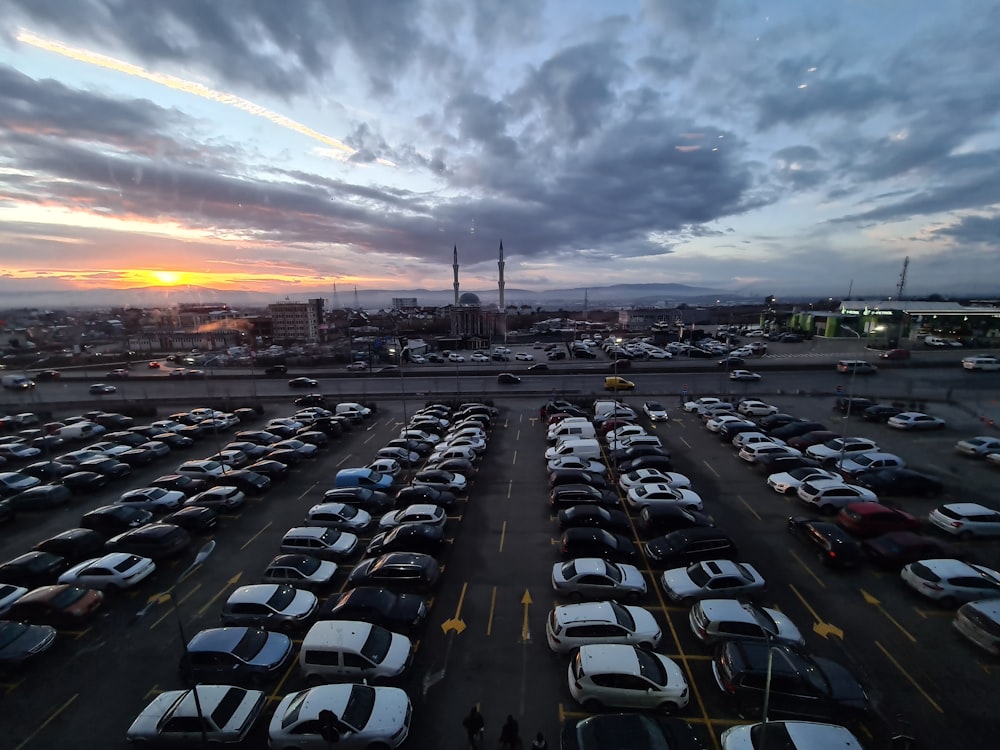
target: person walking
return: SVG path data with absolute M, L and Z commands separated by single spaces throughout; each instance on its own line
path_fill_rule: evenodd
M 547 742 L 544 737 L 542 732 L 540 731 L 536 733 L 536 738 L 532 741 L 531 746 L 531 750 L 548 750 Z
M 473 705 L 469 713 L 463 720 L 463 726 L 466 730 L 469 746 L 472 750 L 477 750 L 484 733 L 485 722 L 479 710 L 477 705 Z
M 501 730 L 499 741 L 501 750 L 518 750 L 521 746 L 521 741 L 518 724 L 512 715 L 508 715 L 506 721 Z

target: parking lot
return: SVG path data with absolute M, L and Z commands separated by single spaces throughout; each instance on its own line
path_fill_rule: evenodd
M 586 715 L 568 694 L 565 658 L 552 656 L 545 642 L 544 621 L 555 602 L 550 583 L 552 565 L 560 560 L 557 530 L 549 511 L 543 451 L 546 445 L 536 400 L 505 399 L 468 499 L 449 516 L 443 577 L 405 685 L 415 706 L 409 747 L 462 747 L 461 719 L 472 703 L 481 703 L 489 737 L 510 713 L 517 717 L 526 740 L 542 730 L 553 746 L 562 719 Z M 801 628 L 811 651 L 850 665 L 867 687 L 876 713 L 857 730 L 867 746 L 883 748 L 898 715 L 911 723 L 923 746 L 981 746 L 997 727 L 997 662 L 966 643 L 951 628 L 952 615 L 908 593 L 895 575 L 866 568 L 845 573 L 829 571 L 785 532 L 786 518 L 803 510 L 796 501 L 772 493 L 759 475 L 703 428 L 700 418 L 672 409 L 670 422 L 644 425 L 672 450 L 676 470 L 688 475 L 712 517 L 739 542 L 742 558 L 753 563 L 768 581 L 762 603 L 780 608 Z M 1 720 L 12 747 L 119 747 L 132 717 L 159 691 L 181 687 L 177 664 L 182 651 L 178 626 L 188 635 L 217 623 L 221 604 L 236 585 L 256 581 L 286 529 L 297 524 L 330 485 L 338 467 L 366 464 L 403 423 L 400 405 L 388 403 L 368 422 L 295 471 L 290 479 L 221 521 L 212 558 L 177 589 L 178 619 L 163 595 L 190 561 L 187 557 L 159 571 L 136 592 L 122 596 L 86 631 L 61 633 L 58 644 L 36 664 L 4 678 Z M 995 471 L 952 454 L 954 440 L 977 433 L 976 420 L 956 411 L 946 432 L 912 435 L 865 423 L 849 433 L 875 437 L 881 446 L 905 457 L 910 465 L 942 475 L 949 483 L 945 499 L 899 501 L 909 511 L 924 514 L 939 501 L 989 497 Z M 720 731 L 742 720 L 723 699 L 710 672 L 710 655 L 689 632 L 686 608 L 667 604 L 656 582 L 658 572 L 642 565 L 650 593 L 643 603 L 661 623 L 666 639 L 659 650 L 682 665 L 691 682 L 692 700 L 680 714 L 695 726 L 706 747 L 715 747 Z M 3 536 L 4 560 L 76 522 L 80 513 L 169 470 L 172 465 L 155 464 L 134 473 L 127 483 L 58 511 L 19 517 Z M 829 399 L 787 397 L 774 401 L 782 410 L 835 425 Z M 294 665 L 276 684 L 267 686 L 272 710 L 281 696 L 305 686 Z M 982 563 L 998 564 L 994 542 L 969 542 Z M 134 615 L 150 603 L 150 612 L 137 620 Z

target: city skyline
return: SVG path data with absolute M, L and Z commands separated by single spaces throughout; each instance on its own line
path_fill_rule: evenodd
M 282 295 L 365 289 L 448 289 L 457 245 L 464 290 L 496 288 L 498 245 L 504 242 L 507 288 L 536 291 L 657 282 L 747 294 L 892 295 L 905 257 L 911 257 L 906 286 L 914 294 L 992 294 L 1000 290 L 994 269 L 1000 268 L 997 162 L 1000 73 L 991 62 L 1000 42 L 1000 9 L 979 2 L 823 5 L 791 2 L 513 2 L 479 7 L 439 0 L 408 3 L 276 3 L 197 2 L 148 5 L 95 0 L 43 3 L 13 0 L 0 28 L 0 188 L 0 294 L 187 286 Z

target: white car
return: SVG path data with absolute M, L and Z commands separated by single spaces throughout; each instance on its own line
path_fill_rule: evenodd
M 784 495 L 797 494 L 798 489 L 803 482 L 812 479 L 844 482 L 842 477 L 837 473 L 820 468 L 812 467 L 799 467 L 786 472 L 780 472 L 769 475 L 766 483 L 774 491 Z
M 470 361 L 477 362 L 489 362 L 490 358 L 487 354 L 480 352 L 474 352 L 470 357 Z
M 421 442 L 434 444 L 440 441 L 441 438 L 439 434 L 433 433 L 429 433 L 423 430 L 415 429 L 407 429 L 405 428 L 399 432 L 399 438 L 417 440 Z
M 661 403 L 654 401 L 645 401 L 641 409 L 652 422 L 664 422 L 668 421 L 669 417 L 667 409 Z
M 595 459 L 589 459 L 576 456 L 562 456 L 548 461 L 547 468 L 549 472 L 565 469 L 582 470 L 593 474 L 597 474 L 603 476 L 607 474 L 607 468 L 605 464 Z
M 720 398 L 712 397 L 702 397 L 698 399 L 686 402 L 683 407 L 684 411 L 691 413 L 700 413 L 705 407 L 717 404 L 723 403 Z
M 60 584 L 70 584 L 98 590 L 125 590 L 135 586 L 154 572 L 157 567 L 152 559 L 125 552 L 113 552 L 98 558 L 89 559 L 75 565 L 60 575 L 58 579 Z
M 184 502 L 184 506 L 194 506 L 207 507 L 220 512 L 235 510 L 243 506 L 246 497 L 244 492 L 235 486 L 229 485 L 219 485 L 195 494 Z
M 725 424 L 729 423 L 746 421 L 744 417 L 735 415 L 730 413 L 722 413 L 713 416 L 705 422 L 706 429 L 713 433 L 718 433 Z
M 960 453 L 975 457 L 986 457 L 992 454 L 1000 454 L 1000 437 L 988 436 L 978 436 L 969 439 L 958 441 L 955 445 L 955 450 Z
M 687 510 L 693 510 L 700 511 L 704 509 L 701 497 L 691 490 L 675 488 L 668 484 L 639 485 L 628 491 L 626 498 L 629 505 L 636 510 L 640 510 L 644 507 L 668 504 L 680 506 Z
M 515 354 L 515 360 L 520 361 L 534 361 L 534 358 L 532 354 L 524 352 L 519 352 Z
M 864 750 L 862 744 L 850 730 L 840 725 L 799 721 L 770 721 L 765 724 L 749 724 L 734 726 L 724 731 L 720 736 L 721 750 L 760 750 L 767 747 L 773 746 L 782 750 L 818 750 L 822 749 L 851 750 Z
M 831 514 L 849 504 L 856 502 L 879 502 L 876 494 L 864 487 L 847 484 L 842 481 L 823 479 L 810 479 L 801 483 L 797 491 L 797 496 L 804 504 L 817 508 L 821 513 Z
M 29 459 L 37 457 L 41 454 L 41 450 L 22 442 L 0 445 L 0 457 L 11 459 Z
M 552 587 L 557 596 L 565 596 L 576 601 L 586 598 L 590 599 L 639 601 L 646 593 L 647 587 L 642 572 L 634 565 L 607 561 L 601 558 L 576 558 L 572 560 L 553 564 L 551 576 Z
M 879 451 L 879 446 L 872 440 L 860 437 L 833 438 L 823 444 L 809 446 L 806 450 L 806 456 L 822 461 L 834 461 L 839 460 L 841 456 Z
M 471 426 L 461 427 L 453 426 L 444 436 L 444 441 L 448 442 L 456 439 L 467 438 L 481 439 L 485 445 L 487 438 L 487 432 L 480 427 Z
M 127 491 L 122 494 L 117 502 L 121 504 L 142 504 L 141 507 L 156 508 L 162 510 L 170 510 L 178 508 L 186 500 L 186 496 L 183 492 L 176 490 L 168 490 L 157 487 L 145 487 Z
M 741 414 L 748 416 L 765 416 L 778 413 L 778 407 L 758 400 L 741 401 L 736 410 Z
M 768 443 L 782 445 L 783 442 L 762 432 L 754 431 L 747 431 L 736 434 L 730 441 L 732 445 L 738 449 L 758 443 Z
M 662 631 L 654 615 L 642 607 L 621 604 L 609 600 L 556 606 L 546 619 L 546 638 L 550 649 L 557 654 L 567 654 L 583 645 L 612 643 L 634 645 L 647 649 L 655 648 L 661 641 Z
M 616 441 L 620 441 L 626 437 L 644 435 L 648 435 L 647 430 L 640 425 L 623 425 L 605 433 L 604 438 L 606 443 L 611 444 Z
M 1000 598 L 965 603 L 958 609 L 953 625 L 956 630 L 972 642 L 994 655 L 1000 655 Z
M 451 437 L 446 436 L 445 440 L 435 445 L 434 452 L 442 452 L 447 450 L 452 447 L 466 447 L 470 448 L 478 454 L 486 451 L 486 442 L 483 438 L 469 436 Z
M 659 581 L 670 600 L 683 603 L 709 598 L 739 598 L 756 594 L 764 590 L 766 581 L 752 565 L 730 560 L 711 560 L 692 564 L 688 567 L 665 570 Z
M 623 492 L 627 492 L 633 488 L 638 486 L 654 484 L 664 484 L 681 489 L 691 489 L 691 483 L 688 477 L 680 473 L 644 468 L 622 474 L 619 478 L 619 486 Z
M 943 505 L 932 510 L 928 517 L 929 522 L 938 529 L 963 539 L 968 539 L 975 537 L 1000 536 L 1000 511 L 975 503 L 966 502 Z
M 983 599 L 1000 599 L 1000 573 L 984 566 L 965 562 L 955 559 L 930 559 L 912 563 L 904 566 L 901 572 L 901 579 L 913 589 L 924 596 L 950 608 L 962 603 Z
M 241 742 L 249 732 L 267 704 L 267 696 L 261 691 L 226 685 L 197 685 L 197 702 L 192 690 L 177 690 L 161 692 L 136 718 L 127 731 L 127 739 L 137 744 L 172 746 L 196 746 L 204 740 L 222 745 Z
M 374 747 L 396 748 L 402 744 L 408 736 L 412 711 L 410 700 L 403 688 L 342 683 L 321 685 L 286 695 L 279 704 L 270 722 L 268 730 L 268 747 L 272 750 L 315 748 L 321 750 L 332 746 L 346 750 L 353 750 Z M 336 739 L 328 741 L 319 734 L 320 716 L 325 711 L 332 714 L 330 731 Z
M 390 529 L 398 526 L 415 524 L 430 525 L 443 528 L 447 520 L 445 509 L 438 505 L 427 503 L 411 504 L 405 508 L 388 512 L 379 519 L 379 527 L 383 529 Z
M 0 497 L 10 494 L 15 494 L 41 484 L 41 480 L 37 477 L 16 472 L 0 472 Z
M 465 358 L 461 355 L 453 352 L 448 354 L 448 361 L 455 363 L 465 363 Z
M 785 456 L 801 456 L 801 451 L 776 442 L 766 442 L 762 441 L 746 445 L 740 449 L 738 455 L 740 459 L 751 464 L 756 464 L 762 456 L 782 455 Z
M 729 379 L 734 381 L 751 382 L 755 382 L 761 380 L 761 375 L 758 373 L 742 369 L 737 369 L 730 372 Z
M 622 450 L 638 446 L 645 446 L 662 447 L 662 441 L 657 435 L 631 435 L 615 439 L 608 444 L 609 450 Z
M 305 525 L 310 526 L 322 526 L 343 529 L 357 533 L 367 528 L 373 520 L 370 513 L 353 505 L 340 502 L 330 502 L 313 505 L 306 514 Z
M 298 430 L 305 426 L 303 422 L 290 418 L 273 418 L 267 422 L 263 429 L 267 430 L 275 426 L 287 427 L 294 430 Z
M 904 412 L 891 417 L 887 421 L 887 426 L 897 429 L 914 431 L 917 430 L 940 429 L 944 428 L 946 424 L 945 420 L 924 413 L 916 412 Z
M 689 612 L 688 622 L 692 632 L 703 644 L 710 645 L 722 640 L 737 639 L 741 640 L 772 641 L 804 647 L 804 639 L 796 625 L 783 613 L 778 610 L 760 607 L 752 603 L 735 599 L 715 599 L 704 599 L 693 605 Z
M 410 354 L 410 362 L 414 364 L 423 364 L 427 363 L 427 360 L 424 356 L 415 354 Z
M 687 681 L 681 667 L 666 656 L 625 644 L 594 644 L 581 646 L 569 665 L 567 677 L 571 696 L 589 712 L 598 711 L 606 707 L 649 709 L 673 712 L 687 705 L 690 696 Z
M 174 473 L 190 476 L 194 478 L 201 478 L 222 477 L 226 472 L 228 467 L 216 461 L 203 459 L 188 461 L 183 463 L 176 469 Z

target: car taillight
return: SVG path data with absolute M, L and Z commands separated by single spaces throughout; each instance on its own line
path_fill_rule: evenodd
M 562 546 L 561 550 L 564 555 L 568 554 L 569 553 L 568 546 L 564 543 Z
M 954 528 L 959 528 L 964 524 L 960 521 L 953 521 L 949 524 Z
M 582 686 L 578 681 L 574 681 L 574 687 L 578 690 L 582 690 Z
M 833 550 L 828 550 L 827 553 L 828 557 L 832 559 L 837 557 L 837 553 Z

